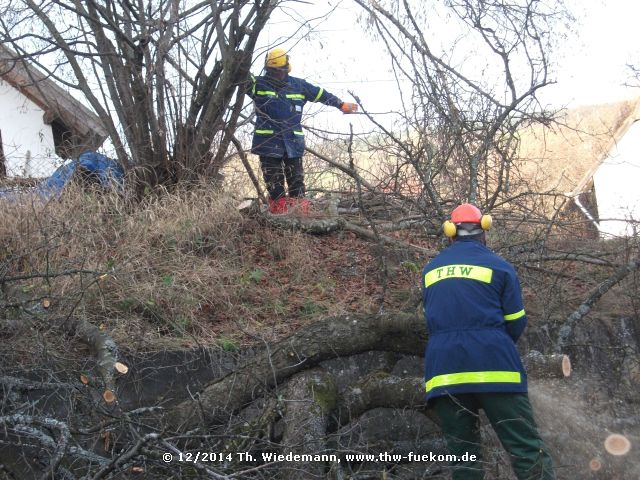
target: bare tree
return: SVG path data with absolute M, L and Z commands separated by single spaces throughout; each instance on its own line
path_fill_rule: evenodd
M 130 171 L 135 171 L 142 185 L 192 180 L 201 174 L 214 175 L 220 168 L 233 135 L 243 103 L 243 83 L 248 73 L 257 38 L 279 0 L 248 0 L 185 2 L 174 0 L 83 2 L 72 0 L 55 0 L 41 1 L 26 0 L 18 2 L 2 2 L 0 41 L 10 46 L 27 61 L 37 64 L 56 80 L 81 93 L 105 124 L 119 160 Z
M 467 0 L 444 2 L 414 2 L 410 0 L 392 0 L 377 2 L 354 0 L 363 8 L 370 30 L 386 44 L 403 102 L 399 115 L 398 128 L 390 129 L 378 124 L 382 133 L 372 148 L 396 159 L 387 176 L 386 189 L 399 195 L 418 199 L 416 203 L 421 211 L 443 216 L 441 205 L 446 202 L 470 201 L 489 209 L 517 192 L 512 164 L 517 150 L 519 129 L 529 122 L 545 117 L 536 99 L 536 92 L 550 83 L 548 56 L 552 39 L 551 30 L 554 21 L 560 14 L 539 2 L 524 0 L 508 3 Z

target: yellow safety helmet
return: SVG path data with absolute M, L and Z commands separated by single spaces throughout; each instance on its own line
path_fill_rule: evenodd
M 291 65 L 289 61 L 289 56 L 285 50 L 281 48 L 274 48 L 267 53 L 265 60 L 265 68 L 287 69 L 287 73 L 291 71 Z
M 464 236 L 474 235 L 490 229 L 492 225 L 492 217 L 489 215 L 483 215 L 477 207 L 469 203 L 465 203 L 455 208 L 451 215 L 451 220 L 444 221 L 443 228 L 444 234 L 451 239 L 457 235 Z M 466 228 L 457 228 L 463 224 Z

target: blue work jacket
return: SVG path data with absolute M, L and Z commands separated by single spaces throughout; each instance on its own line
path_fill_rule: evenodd
M 479 241 L 471 239 L 458 239 L 424 267 L 422 274 L 423 304 L 426 324 L 429 335 L 425 356 L 425 384 L 427 400 L 441 395 L 480 392 L 527 392 L 527 381 L 526 374 L 516 347 L 516 343 L 527 322 L 518 278 L 513 267 Z
M 342 105 L 342 101 L 334 95 L 319 87 L 313 85 L 302 79 L 287 75 L 282 82 L 268 76 L 252 77 L 247 94 L 254 100 L 256 112 L 256 122 L 251 151 L 256 155 L 277 158 L 287 157 L 292 158 L 302 157 L 304 152 L 304 134 L 301 123 L 303 108 L 307 102 L 318 102 L 338 108 Z

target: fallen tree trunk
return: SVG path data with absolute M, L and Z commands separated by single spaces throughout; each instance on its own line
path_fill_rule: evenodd
M 306 233 L 317 234 L 325 234 L 330 232 L 343 230 L 352 232 L 360 237 L 370 241 L 379 242 L 385 245 L 415 251 L 428 257 L 436 256 L 437 252 L 433 250 L 411 244 L 383 234 L 376 234 L 368 228 L 349 222 L 339 217 L 320 218 L 308 217 L 303 217 L 292 215 L 266 215 L 265 217 L 269 223 L 279 228 L 284 228 L 298 230 Z
M 424 378 L 420 377 L 399 377 L 378 372 L 369 375 L 356 384 L 348 388 L 338 401 L 338 420 L 341 425 L 348 423 L 351 419 L 358 417 L 368 410 L 381 407 L 388 408 L 405 408 L 426 411 L 425 389 Z M 536 351 L 530 351 L 523 359 L 529 377 L 533 379 L 556 378 L 567 378 L 571 373 L 571 364 L 568 356 L 552 354 L 546 355 Z
M 344 229 L 355 233 L 361 237 L 373 241 L 378 241 L 385 245 L 396 247 L 404 248 L 418 252 L 428 257 L 434 257 L 438 252 L 418 246 L 410 244 L 389 236 L 380 234 L 377 235 L 367 228 L 354 224 L 350 222 L 346 222 L 344 228 Z
M 427 338 L 422 319 L 418 315 L 401 314 L 387 315 L 350 315 L 321 320 L 293 334 L 266 351 L 247 360 L 232 372 L 206 387 L 191 399 L 180 403 L 170 411 L 167 419 L 170 427 L 177 430 L 190 429 L 203 422 L 207 424 L 220 424 L 255 399 L 286 382 L 292 376 L 332 358 L 345 357 L 368 351 L 389 351 L 413 355 L 422 355 Z M 400 378 L 382 375 L 367 378 L 347 391 L 339 401 L 340 421 L 344 422 L 368 409 L 378 406 L 396 406 L 400 408 L 422 405 L 424 387 L 422 378 Z M 563 356 L 546 356 L 537 353 L 530 355 L 531 377 L 558 376 L 567 366 L 568 359 Z
M 234 371 L 204 388 L 194 399 L 185 401 L 173 408 L 168 418 L 169 425 L 177 430 L 192 428 L 203 421 L 207 423 L 219 423 L 224 421 L 232 414 L 265 392 L 276 387 L 295 374 L 332 358 L 351 355 L 371 350 L 390 351 L 421 356 L 427 339 L 422 319 L 415 315 L 396 314 L 392 315 L 349 315 L 322 320 L 293 334 L 266 351 L 248 360 Z
M 372 350 L 397 352 L 412 355 L 422 355 L 427 338 L 422 319 L 418 315 L 400 314 L 373 315 L 351 315 L 325 319 L 302 329 L 263 352 L 247 360 L 232 372 L 207 386 L 191 399 L 181 403 L 169 411 L 168 422 L 171 428 L 182 431 L 192 428 L 204 421 L 207 424 L 222 423 L 239 410 L 268 391 L 281 385 L 294 375 L 332 358 L 345 357 Z M 424 406 L 424 387 L 422 378 L 400 378 L 386 375 L 374 374 L 351 388 L 339 399 L 339 422 L 343 423 L 367 410 L 380 406 L 403 408 L 420 408 Z M 543 355 L 538 352 L 532 352 L 523 359 L 532 378 L 566 377 L 571 373 L 570 360 L 564 355 Z
M 317 234 L 324 234 L 345 229 L 345 220 L 339 217 L 325 218 L 304 217 L 293 215 L 273 215 L 269 214 L 264 216 L 269 223 L 279 228 L 299 230 L 306 233 Z

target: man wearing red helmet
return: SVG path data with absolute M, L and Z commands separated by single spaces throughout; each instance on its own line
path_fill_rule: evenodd
M 478 411 L 483 409 L 511 459 L 518 480 L 555 480 L 551 459 L 537 430 L 527 392 L 527 377 L 515 344 L 525 328 L 527 320 L 518 279 L 513 266 L 486 247 L 485 231 L 491 227 L 492 220 L 472 204 L 462 204 L 452 211 L 451 219 L 443 224 L 444 233 L 452 240 L 450 245 L 423 268 L 423 305 L 429 340 L 425 355 L 425 385 L 428 402 L 439 418 L 449 449 L 460 460 L 452 463 L 453 480 L 480 480 L 485 477 L 482 469 Z

